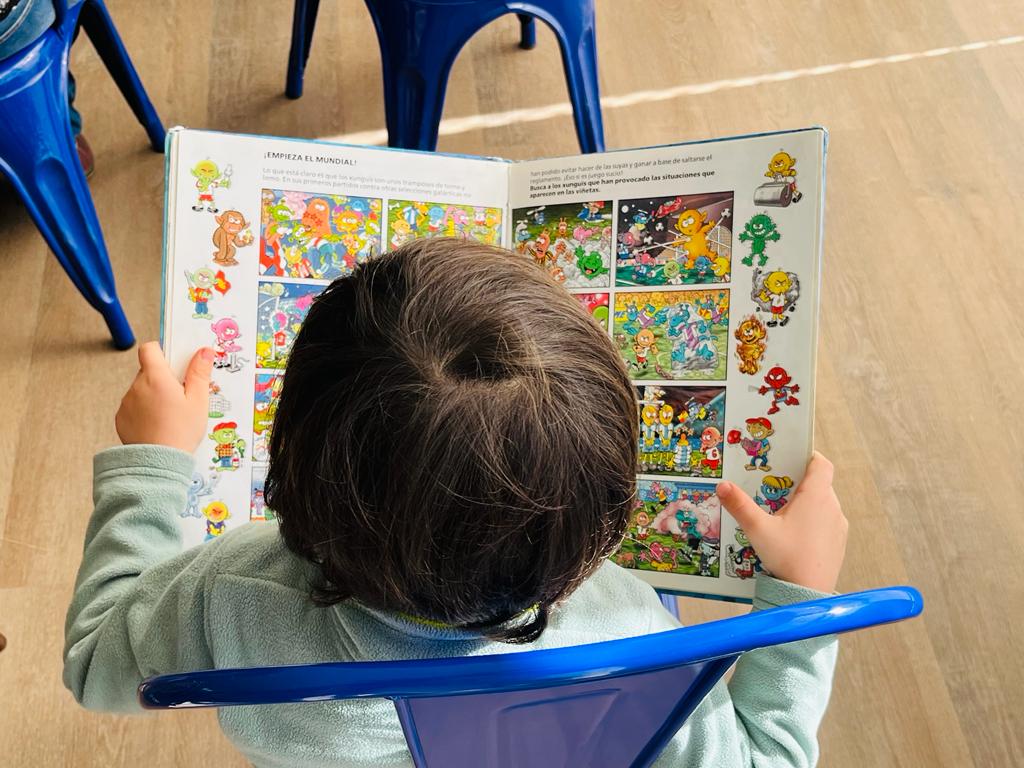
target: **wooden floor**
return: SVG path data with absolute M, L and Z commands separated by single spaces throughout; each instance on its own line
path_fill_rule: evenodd
M 1024 41 L 1003 39 L 1024 33 L 1024 5 L 1012 0 L 802 2 L 798 0 L 615 2 L 598 2 L 602 93 L 616 100 L 604 111 L 608 146 L 615 148 L 818 124 L 831 129 L 817 429 L 818 446 L 837 464 L 836 486 L 852 525 L 844 591 L 903 582 L 919 586 L 928 603 L 922 619 L 844 639 L 831 707 L 822 728 L 823 765 L 833 767 L 1024 766 L 1024 408 L 1024 247 L 1021 234 L 1024 115 Z M 0 766 L 242 765 L 209 712 L 126 719 L 80 711 L 61 684 L 62 625 L 90 509 L 91 455 L 116 440 L 111 417 L 135 366 L 135 354 L 112 352 L 101 320 L 76 293 L 12 194 L 3 187 L 0 208 L 0 274 L 4 274 L 0 388 L 6 403 L 0 431 L 0 625 L 10 644 L 0 656 Z M 323 3 L 302 101 L 282 97 L 290 24 L 289 3 L 107 1 L 150 94 L 167 124 L 308 137 L 375 131 L 383 127 L 379 61 L 372 26 L 358 0 Z M 72 54 L 86 127 L 98 160 L 91 185 L 128 316 L 141 339 L 158 334 L 163 167 L 84 38 Z M 515 17 L 506 17 L 476 36 L 455 65 L 445 113 L 449 119 L 559 104 L 566 98 L 557 47 L 545 29 L 534 52 L 517 51 Z M 445 134 L 440 149 L 520 158 L 576 152 L 571 118 L 512 115 L 507 125 Z M 736 610 L 723 604 L 687 601 L 686 620 L 693 622 Z

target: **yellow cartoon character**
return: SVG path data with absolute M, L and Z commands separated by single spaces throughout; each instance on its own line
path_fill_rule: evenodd
M 686 209 L 680 213 L 675 226 L 680 235 L 671 245 L 675 247 L 681 247 L 686 255 L 685 269 L 693 269 L 697 258 L 704 257 L 712 264 L 716 263 L 719 257 L 717 253 L 709 248 L 706 235 L 715 227 L 717 222 L 709 219 L 705 213 L 695 209 Z
M 208 541 L 223 534 L 226 529 L 226 520 L 231 516 L 227 507 L 222 501 L 215 501 L 208 504 L 203 510 L 203 515 L 207 518 L 205 541 Z
M 754 315 L 750 315 L 742 320 L 733 335 L 738 342 L 735 353 L 739 361 L 739 372 L 752 375 L 757 373 L 766 348 L 766 340 L 767 330 L 763 323 Z
M 641 431 L 645 445 L 650 446 L 654 444 L 655 435 L 658 430 L 655 424 L 658 417 L 658 410 L 656 406 L 651 404 L 646 404 L 641 411 Z
M 648 358 L 651 352 L 655 353 L 659 352 L 654 334 L 650 329 L 641 329 L 634 337 L 633 349 L 636 359 L 634 366 L 638 369 L 646 369 L 648 366 Z
M 777 270 L 768 272 L 758 267 L 754 271 L 751 297 L 761 310 L 771 314 L 771 319 L 765 324 L 769 327 L 785 326 L 790 319 L 787 313 L 792 311 L 800 294 L 799 279 L 795 273 Z
M 795 169 L 796 159 L 785 151 L 780 151 L 772 156 L 764 175 L 775 182 L 788 182 L 792 197 L 792 202 L 798 202 L 803 195 L 797 190 L 796 179 L 797 173 Z
M 667 448 L 671 443 L 673 427 L 674 413 L 673 407 L 665 402 L 658 411 L 659 433 L 661 445 Z

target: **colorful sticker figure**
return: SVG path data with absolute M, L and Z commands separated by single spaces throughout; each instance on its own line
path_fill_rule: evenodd
M 276 519 L 276 515 L 266 504 L 264 491 L 265 479 L 262 469 L 254 469 L 251 488 L 250 503 L 250 521 L 272 521 Z
M 616 284 L 622 286 L 655 286 L 727 282 L 730 278 L 732 246 L 731 214 L 734 197 L 732 191 L 697 195 L 620 200 L 618 215 L 618 241 L 616 245 Z
M 642 474 L 679 475 L 690 477 L 722 477 L 722 449 L 724 445 L 725 391 L 724 387 L 706 387 L 656 386 L 637 387 L 640 410 L 640 436 L 638 442 L 638 457 L 637 472 Z
M 748 456 L 748 462 L 744 469 L 751 470 L 758 469 L 762 471 L 768 471 L 772 469 L 768 462 L 768 457 L 771 447 L 770 441 L 768 439 L 774 432 L 771 421 L 763 417 L 745 419 L 746 429 L 749 437 L 743 438 L 739 429 L 730 430 L 727 436 L 727 442 L 732 445 L 738 443 Z
M 513 247 L 516 252 L 530 257 L 538 267 L 545 270 L 557 281 L 569 288 L 604 287 L 609 285 L 612 243 L 612 205 L 606 201 L 586 201 L 588 202 L 541 206 L 531 209 L 522 208 L 513 211 L 514 230 Z
M 290 347 L 315 298 L 326 286 L 320 285 L 261 281 L 258 290 L 256 343 L 257 368 L 284 369 L 287 363 Z
M 739 361 L 738 368 L 741 373 L 752 375 L 757 374 L 766 349 L 767 337 L 767 328 L 754 314 L 742 319 L 734 332 L 734 336 L 738 343 L 735 350 L 735 354 Z
M 381 199 L 338 195 L 318 194 L 264 189 L 262 193 L 260 274 L 308 279 L 331 280 L 351 274 L 355 267 L 381 252 L 381 237 L 382 203 Z
M 726 554 L 726 572 L 728 576 L 743 580 L 751 578 L 758 572 L 762 570 L 759 558 L 750 543 L 749 539 L 741 528 L 737 528 L 734 535 L 739 548 L 729 545 Z
M 240 466 L 241 460 L 244 456 L 246 444 L 244 440 L 237 435 L 237 422 L 228 421 L 216 423 L 208 437 L 215 443 L 214 454 L 212 461 L 213 467 L 217 471 L 236 471 Z
M 773 515 L 783 508 L 787 502 L 794 483 L 790 477 L 769 475 L 763 478 L 761 486 L 754 499 L 757 504 Z
M 426 237 L 456 237 L 475 240 L 489 245 L 501 245 L 502 209 L 496 208 L 445 203 L 393 200 L 388 205 L 388 245 L 395 249 L 409 240 Z
M 235 255 L 237 247 L 244 247 L 252 244 L 254 237 L 242 213 L 236 210 L 228 210 L 219 216 L 213 216 L 218 225 L 212 236 L 212 242 L 217 248 L 213 253 L 213 262 L 220 266 L 233 266 L 238 264 Z
M 672 380 L 725 380 L 726 372 L 729 296 L 728 289 L 712 290 L 616 293 L 614 312 L 614 340 L 633 378 Z
M 765 324 L 769 327 L 784 326 L 789 322 L 790 317 L 789 313 L 793 312 L 800 293 L 799 279 L 795 273 L 778 270 L 767 271 L 755 266 L 753 278 L 751 297 L 760 310 L 771 313 L 771 319 Z
M 229 189 L 232 167 L 228 164 L 223 171 L 212 161 L 207 159 L 199 162 L 191 169 L 191 174 L 195 179 L 195 185 L 198 195 L 197 203 L 191 207 L 195 211 L 207 211 L 215 214 L 220 211 L 216 206 L 214 196 L 214 190 L 218 188 Z
M 188 287 L 188 299 L 194 306 L 192 317 L 196 319 L 212 319 L 209 309 L 209 303 L 214 291 L 223 296 L 231 288 L 231 283 L 227 281 L 226 276 L 222 269 L 215 272 L 211 269 L 204 266 L 192 272 L 184 271 Z
M 639 480 L 636 505 L 632 511 L 624 542 L 612 559 L 621 566 L 643 570 L 717 578 L 719 573 L 719 551 L 721 508 L 713 487 L 681 482 Z
M 237 342 L 241 335 L 238 323 L 232 318 L 221 318 L 210 325 L 215 337 L 215 349 L 214 368 L 224 370 L 228 372 L 238 372 L 248 360 L 237 355 L 243 349 Z
M 252 450 L 253 460 L 262 463 L 269 461 L 269 444 L 270 432 L 277 408 L 278 400 L 283 383 L 283 375 L 276 373 L 257 373 L 255 383 L 253 421 L 254 442 Z
M 795 168 L 796 158 L 784 151 L 779 151 L 770 159 L 767 169 L 763 175 L 771 180 L 759 186 L 754 192 L 754 205 L 785 207 L 802 199 L 802 193 L 798 191 L 796 182 L 797 172 Z
M 576 298 L 584 308 L 601 326 L 605 330 L 609 330 L 609 294 L 605 293 L 584 293 L 582 294 L 574 294 Z
M 208 411 L 208 418 L 215 419 L 223 418 L 225 413 L 231 409 L 231 402 L 223 395 L 220 385 L 213 381 L 210 381 L 209 386 Z
M 750 242 L 750 253 L 740 261 L 747 266 L 752 266 L 754 258 L 758 259 L 758 266 L 764 266 L 767 261 L 766 246 L 767 242 L 777 242 L 782 238 L 774 222 L 767 214 L 759 213 L 753 216 L 744 226 L 743 230 L 739 235 L 740 242 Z
M 800 386 L 792 383 L 792 378 L 785 369 L 780 366 L 775 366 L 770 369 L 764 378 L 764 385 L 757 389 L 760 395 L 771 394 L 772 402 L 767 414 L 771 415 L 780 411 L 780 404 L 790 406 L 799 405 L 799 401 L 794 395 L 800 391 Z
M 205 478 L 199 472 L 194 472 L 187 491 L 186 507 L 179 515 L 184 518 L 192 517 L 201 518 L 202 514 L 200 508 L 201 499 L 212 495 L 220 479 L 218 475 L 212 474 Z
M 204 541 L 209 541 L 223 534 L 226 530 L 226 520 L 231 517 L 228 508 L 224 502 L 220 501 L 214 501 L 204 507 L 203 514 L 207 521 L 205 526 L 206 532 Z

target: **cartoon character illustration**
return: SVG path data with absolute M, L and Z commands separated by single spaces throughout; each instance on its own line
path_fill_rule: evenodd
M 634 336 L 633 343 L 633 351 L 635 355 L 636 361 L 633 365 L 636 369 L 646 369 L 648 366 L 648 357 L 652 352 L 657 353 L 658 349 L 653 332 L 649 329 L 642 329 Z
M 658 410 L 659 434 L 659 440 L 662 447 L 667 449 L 671 446 L 672 442 L 674 418 L 675 412 L 673 407 L 668 403 L 663 403 Z
M 788 182 L 792 202 L 799 202 L 803 194 L 798 191 L 796 182 L 797 172 L 795 168 L 796 158 L 784 151 L 779 151 L 771 158 L 764 176 L 775 182 Z
M 205 210 L 216 214 L 220 210 L 215 206 L 214 193 L 215 188 L 229 188 L 232 169 L 230 165 L 226 166 L 222 172 L 216 164 L 209 160 L 204 160 L 197 163 L 191 170 L 192 176 L 196 179 L 195 186 L 198 192 L 198 202 L 191 207 L 195 211 L 201 211 Z
M 758 391 L 762 396 L 771 392 L 772 404 L 766 414 L 771 415 L 780 411 L 780 403 L 789 406 L 798 405 L 799 401 L 794 395 L 800 391 L 799 385 L 791 384 L 792 378 L 785 369 L 780 366 L 775 366 L 769 370 L 764 379 L 765 385 L 761 386 Z
M 487 244 L 498 245 L 501 240 L 501 209 L 446 203 L 393 200 L 389 202 L 387 215 L 391 245 L 395 245 L 396 234 L 401 243 L 414 238 L 440 236 L 470 238 Z M 399 220 L 404 221 L 403 225 L 395 226 Z
M 694 209 L 687 209 L 680 214 L 676 223 L 676 228 L 680 235 L 672 245 L 680 245 L 686 254 L 685 269 L 693 269 L 696 258 L 705 257 L 710 262 L 718 258 L 718 254 L 710 249 L 707 240 L 707 233 L 713 229 L 716 223 L 704 212 Z
M 704 456 L 701 460 L 701 465 L 709 474 L 720 476 L 720 470 L 722 459 L 721 449 L 723 444 L 723 440 L 721 432 L 716 427 L 710 426 L 705 428 L 701 434 L 701 446 Z
M 751 298 L 763 312 L 771 312 L 771 318 L 767 323 L 767 327 L 784 326 L 789 322 L 791 312 L 795 310 L 795 306 L 800 294 L 799 279 L 795 273 L 778 270 L 767 272 L 756 266 L 754 270 Z
M 604 201 L 592 201 L 583 203 L 581 210 L 576 215 L 577 218 L 584 221 L 592 221 L 601 218 L 602 209 L 606 206 Z
M 760 488 L 754 499 L 755 503 L 762 507 L 770 514 L 775 514 L 785 506 L 794 483 L 790 477 L 769 475 L 764 477 Z
M 202 514 L 207 518 L 206 527 L 206 533 L 204 541 L 209 541 L 223 534 L 226 529 L 226 521 L 230 516 L 229 510 L 224 502 L 218 501 L 214 501 L 205 506 Z
M 227 398 L 222 394 L 220 385 L 213 381 L 209 381 L 208 418 L 222 418 L 227 411 L 232 407 Z
M 658 431 L 656 423 L 658 413 L 658 409 L 655 405 L 649 404 L 643 406 L 640 413 L 641 423 L 641 438 L 644 444 L 648 447 L 654 445 L 655 436 Z
M 738 342 L 735 352 L 736 356 L 739 360 L 739 369 L 741 373 L 753 375 L 758 373 L 766 348 L 767 329 L 763 323 L 753 314 L 742 319 L 735 331 L 734 336 Z
M 759 469 L 763 471 L 768 471 L 772 468 L 768 463 L 768 457 L 771 446 L 768 439 L 774 432 L 771 421 L 763 417 L 747 418 L 745 422 L 749 438 L 742 438 L 740 431 L 735 429 L 730 431 L 727 437 L 728 444 L 739 444 L 748 455 L 748 462 L 744 467 L 748 470 Z
M 776 242 L 780 240 L 781 236 L 774 222 L 767 214 L 757 213 L 744 225 L 744 229 L 739 235 L 739 241 L 751 243 L 751 252 L 740 261 L 745 265 L 752 266 L 754 258 L 758 259 L 758 266 L 764 266 L 767 261 L 766 246 L 767 242 Z
M 720 380 L 725 379 L 728 322 L 729 290 L 663 291 L 637 293 L 619 293 L 615 297 L 613 338 L 635 379 Z
M 243 348 L 235 342 L 241 335 L 237 322 L 231 318 L 223 318 L 212 323 L 211 328 L 215 336 L 215 343 L 216 351 L 213 368 L 224 369 L 230 372 L 238 372 L 246 361 L 237 354 Z
M 576 263 L 580 273 L 589 280 L 596 278 L 609 272 L 609 268 L 604 265 L 602 255 L 597 251 L 590 251 L 588 254 L 582 246 L 578 246 L 575 250 L 575 254 L 577 259 Z
M 746 579 L 752 578 L 761 569 L 760 562 L 743 529 L 737 528 L 734 535 L 739 548 L 730 545 L 727 549 L 727 574 L 733 578 Z
M 214 290 L 224 296 L 232 285 L 227 280 L 223 270 L 218 270 L 215 274 L 211 268 L 203 267 L 191 272 L 185 270 L 184 272 L 188 286 L 188 299 L 194 304 L 194 308 L 192 317 L 198 319 L 212 319 L 209 309 L 209 301 Z
M 720 547 L 718 538 L 702 537 L 699 547 L 699 575 L 709 577 L 713 576 L 712 568 L 718 561 Z
M 220 478 L 216 475 L 211 475 L 205 478 L 200 473 L 194 472 L 187 493 L 186 508 L 180 513 L 181 517 L 192 517 L 199 518 L 203 516 L 200 510 L 200 499 L 212 495 Z
M 235 258 L 236 248 L 250 245 L 253 241 L 253 235 L 248 229 L 248 224 L 241 213 L 235 210 L 227 210 L 222 215 L 213 217 L 218 225 L 212 236 L 212 242 L 218 248 L 213 254 L 213 262 L 222 266 L 231 266 L 239 264 Z
M 543 269 L 568 288 L 589 288 L 608 285 L 611 261 L 610 204 L 570 203 L 530 209 L 515 209 L 512 216 L 516 222 L 513 244 L 514 251 L 531 258 L 538 267 Z
M 651 518 L 645 511 L 639 511 L 635 519 L 636 527 L 635 527 L 637 539 L 646 539 L 648 536 L 648 528 L 651 523 Z
M 316 296 L 324 289 L 324 285 L 315 285 L 273 281 L 261 281 L 257 293 L 257 323 L 256 336 L 257 368 L 282 369 L 286 366 L 291 345 Z
M 233 471 L 239 468 L 241 460 L 244 456 L 246 444 L 244 440 L 237 436 L 237 422 L 227 421 L 216 424 L 208 436 L 215 444 L 213 462 L 213 467 L 218 471 L 228 470 Z

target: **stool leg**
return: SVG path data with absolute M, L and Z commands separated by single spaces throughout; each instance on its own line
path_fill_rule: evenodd
M 521 49 L 530 50 L 536 46 L 536 30 L 534 18 L 527 14 L 517 14 L 521 28 L 521 34 L 519 46 Z
M 21 88 L 0 97 L 0 170 L 10 178 L 43 236 L 74 284 L 90 304 L 104 316 L 117 349 L 126 349 L 134 344 L 134 338 L 117 297 L 106 248 L 87 184 L 79 162 L 70 128 L 63 59 L 58 52 L 38 75 L 25 82 Z
M 658 594 L 665 609 L 677 619 L 679 619 L 678 599 L 673 595 L 659 592 Z
M 443 13 L 430 6 L 418 6 L 392 0 L 365 0 L 375 25 L 381 52 L 386 120 L 390 147 L 435 151 L 447 82 L 452 65 L 460 49 L 477 29 L 494 18 L 497 12 L 489 17 Z
M 575 126 L 581 149 L 585 153 L 601 152 L 605 149 L 598 80 L 594 9 L 592 2 L 581 3 L 578 13 L 558 18 L 558 24 L 551 25 L 559 41 L 570 98 L 573 106 Z
M 165 134 L 164 128 L 125 49 L 108 11 L 102 0 L 84 0 L 80 15 L 81 23 L 101 58 L 138 120 L 144 126 L 154 151 L 162 152 L 164 148 Z
M 302 95 L 303 89 L 304 72 L 308 59 L 319 6 L 319 0 L 295 0 L 293 18 L 292 35 L 286 84 L 286 97 L 297 100 Z

